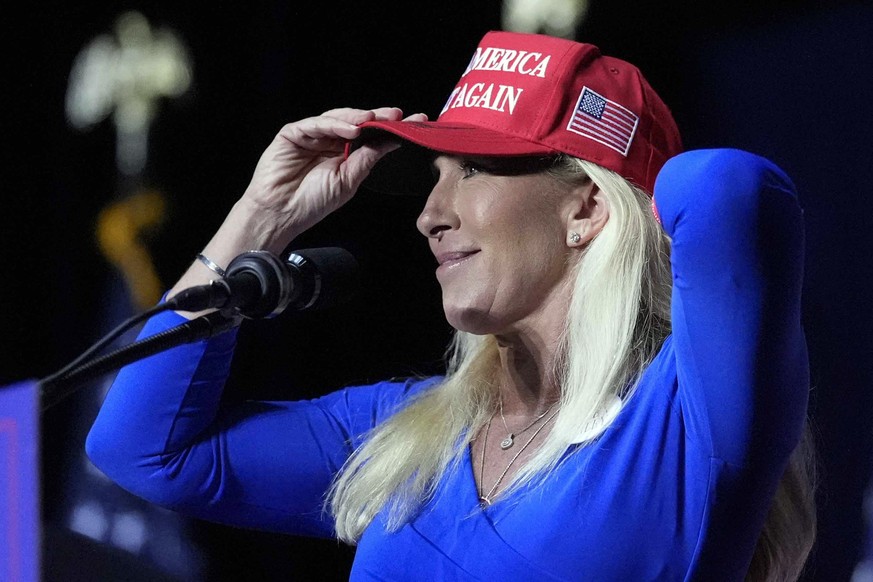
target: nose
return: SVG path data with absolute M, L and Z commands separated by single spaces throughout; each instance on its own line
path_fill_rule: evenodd
M 453 198 L 451 192 L 451 188 L 441 180 L 434 186 L 428 197 L 424 208 L 416 221 L 416 225 L 421 234 L 429 238 L 439 238 L 447 230 L 457 229 L 459 225 L 459 218 L 454 209 Z

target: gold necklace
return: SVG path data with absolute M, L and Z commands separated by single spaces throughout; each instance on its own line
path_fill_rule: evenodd
M 536 417 L 531 423 L 524 428 L 516 432 L 512 432 L 508 427 L 504 416 L 502 398 L 499 400 L 499 410 L 503 425 L 507 432 L 507 436 L 501 440 L 500 444 L 501 450 L 507 450 L 513 446 L 515 437 L 525 432 L 535 425 L 540 420 L 548 414 L 557 403 L 554 403 L 541 414 Z
M 504 469 L 491 488 L 485 494 L 480 491 L 479 498 L 480 506 L 484 508 L 492 505 L 492 497 L 500 484 L 510 469 L 521 454 L 526 449 L 549 422 L 559 413 L 559 409 L 553 412 L 548 418 L 531 436 L 511 459 L 509 463 Z M 487 448 L 487 443 L 488 435 L 493 418 L 493 414 L 486 426 L 486 431 L 483 440 L 483 446 L 480 464 L 480 479 L 484 488 L 485 452 Z

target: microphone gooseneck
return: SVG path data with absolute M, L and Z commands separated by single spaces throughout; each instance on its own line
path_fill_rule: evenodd
M 251 251 L 238 256 L 227 267 L 225 277 L 209 284 L 188 288 L 150 310 L 130 318 L 65 367 L 40 381 L 43 410 L 50 408 L 69 396 L 86 380 L 174 346 L 207 338 L 237 326 L 242 318 L 256 319 L 275 316 L 289 307 L 296 310 L 317 309 L 333 305 L 349 297 L 357 283 L 358 265 L 351 253 L 340 248 L 317 248 L 293 252 L 285 261 L 267 251 Z M 107 354 L 96 356 L 97 352 L 119 336 L 122 332 L 154 314 L 172 309 L 195 312 L 217 307 L 220 311 L 196 318 L 153 336 L 142 339 Z

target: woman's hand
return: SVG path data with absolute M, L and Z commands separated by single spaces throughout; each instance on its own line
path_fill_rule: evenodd
M 282 224 L 280 230 L 287 229 L 287 241 L 315 224 L 348 201 L 379 159 L 398 146 L 390 142 L 377 145 L 363 145 L 345 158 L 344 151 L 347 141 L 357 138 L 362 130 L 357 125 L 370 120 L 399 120 L 403 114 L 396 108 L 362 110 L 345 108 L 328 111 L 319 116 L 305 119 L 284 126 L 260 158 L 251 181 L 243 198 Z M 418 113 L 408 119 L 417 121 L 425 120 L 426 116 Z
M 337 109 L 284 126 L 260 158 L 250 184 L 211 240 L 203 249 L 203 255 L 221 267 L 226 267 L 238 254 L 255 249 L 281 253 L 294 238 L 348 201 L 380 158 L 397 147 L 396 143 L 365 144 L 345 157 L 345 143 L 360 136 L 361 129 L 357 125 L 370 120 L 399 120 L 403 114 L 396 108 L 381 108 L 373 110 Z M 218 275 L 196 260 L 169 293 L 168 298 L 185 288 L 206 283 Z M 426 121 L 424 113 L 407 117 L 408 121 Z

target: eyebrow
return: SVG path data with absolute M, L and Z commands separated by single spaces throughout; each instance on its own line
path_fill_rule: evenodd
M 510 176 L 528 175 L 543 172 L 553 167 L 559 158 L 555 155 L 537 156 L 484 156 L 453 154 L 438 152 L 433 152 L 429 155 L 431 172 L 438 175 L 439 170 L 436 164 L 436 159 L 440 157 L 452 158 L 464 161 L 471 161 L 487 173 L 495 175 Z

